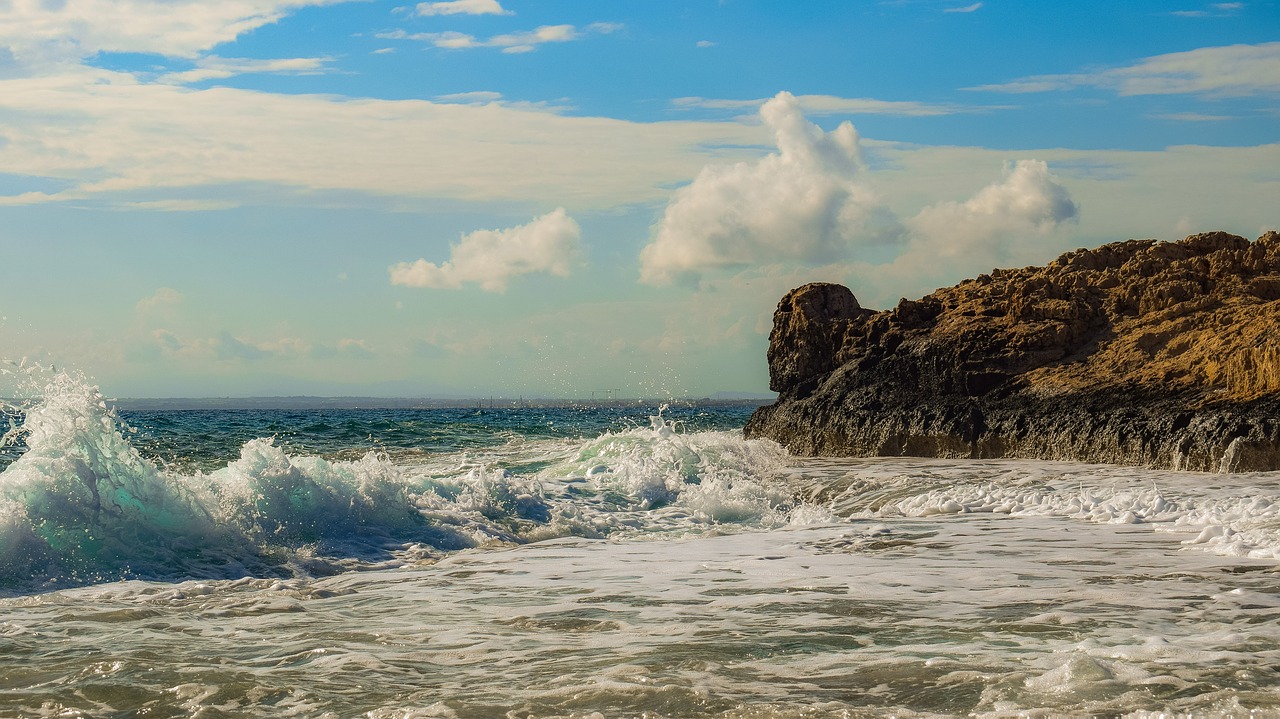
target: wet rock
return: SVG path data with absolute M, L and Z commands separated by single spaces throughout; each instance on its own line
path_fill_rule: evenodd
M 788 294 L 779 305 L 768 353 L 772 389 L 780 393 L 776 404 L 759 409 L 748 424 L 747 435 L 774 438 L 796 453 L 853 456 L 1019 457 L 1100 462 L 1207 471 L 1280 470 L 1280 236 L 1271 231 L 1253 242 L 1225 232 L 1198 234 L 1174 243 L 1138 239 L 1067 253 L 1043 267 L 996 271 L 879 313 L 863 309 L 848 289 L 830 284 L 809 284 Z

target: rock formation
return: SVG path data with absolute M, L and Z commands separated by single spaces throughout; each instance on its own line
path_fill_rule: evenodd
M 997 270 L 880 313 L 861 308 L 848 288 L 829 284 L 808 284 L 787 294 L 776 309 L 768 356 L 772 389 L 780 393 L 777 403 L 759 409 L 747 424 L 746 435 L 773 438 L 795 453 L 837 456 L 1011 457 L 1074 460 L 1205 471 L 1280 470 L 1280 236 L 1271 231 L 1255 241 L 1216 231 L 1174 242 L 1133 240 L 1065 254 L 1044 267 Z

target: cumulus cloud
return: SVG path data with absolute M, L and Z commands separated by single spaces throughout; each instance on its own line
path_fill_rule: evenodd
M 472 15 L 510 15 L 515 14 L 503 8 L 497 0 L 450 0 L 437 2 L 424 2 L 417 4 L 415 11 L 417 15 L 422 16 L 463 14 Z
M 961 257 L 980 251 L 987 257 L 1002 244 L 1030 235 L 1050 233 L 1061 224 L 1077 218 L 1079 210 L 1069 193 L 1051 174 L 1046 163 L 1038 160 L 1022 160 L 1006 167 L 1003 180 L 989 185 L 964 202 L 943 202 L 927 207 L 906 222 L 916 250 L 924 250 L 934 260 Z
M 784 268 L 883 264 L 905 272 L 908 266 L 938 265 L 941 258 L 951 262 L 987 261 L 1001 257 L 1020 238 L 1046 235 L 1077 216 L 1078 206 L 1041 160 L 1023 160 L 1006 166 L 1004 178 L 977 191 L 967 201 L 938 201 L 903 222 L 870 188 L 873 175 L 861 161 L 857 132 L 847 121 L 828 134 L 805 119 L 795 98 L 783 92 L 763 107 L 760 115 L 775 134 L 778 151 L 754 162 L 705 167 L 692 183 L 675 192 L 641 257 L 641 281 L 652 284 L 664 284 L 719 268 L 739 269 L 768 264 Z M 899 183 L 914 184 L 914 178 L 898 177 Z
M 542 272 L 564 277 L 569 275 L 581 255 L 579 226 L 561 207 L 524 225 L 502 230 L 479 230 L 463 236 L 458 244 L 452 247 L 450 260 L 437 265 L 421 258 L 414 262 L 402 262 L 389 268 L 391 282 L 395 285 L 443 289 L 459 289 L 466 283 L 478 284 L 486 292 L 504 292 L 510 279 L 526 274 Z
M 676 192 L 655 229 L 653 240 L 641 253 L 641 281 L 662 285 L 682 276 L 695 276 L 702 270 L 777 261 L 826 262 L 849 257 L 855 247 L 896 241 L 902 228 L 861 179 L 862 167 L 858 133 L 848 121 L 827 133 L 804 118 L 797 98 L 784 91 L 761 107 L 760 116 L 773 132 L 777 151 L 757 161 L 704 168 L 690 184 Z
M 1123 96 L 1183 94 L 1194 94 L 1215 97 L 1238 97 L 1280 92 L 1280 41 L 1251 45 L 1238 45 L 1204 48 L 1149 57 L 1127 66 L 1086 73 L 1034 76 L 1005 83 L 966 88 L 973 90 L 1012 93 L 1031 93 L 1093 87 L 1111 90 Z

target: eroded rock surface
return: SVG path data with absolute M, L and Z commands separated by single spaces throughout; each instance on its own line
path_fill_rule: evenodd
M 1012 457 L 1076 460 L 1211 471 L 1280 470 L 1280 235 L 1270 232 L 1255 241 L 1218 232 L 1194 235 L 1176 243 L 1133 240 L 1065 254 L 1044 267 L 997 270 L 880 313 L 861 308 L 848 288 L 814 283 L 789 292 L 778 305 L 768 356 L 772 389 L 780 393 L 778 403 L 758 410 L 747 426 L 747 435 L 771 437 L 800 454 L 869 456 Z

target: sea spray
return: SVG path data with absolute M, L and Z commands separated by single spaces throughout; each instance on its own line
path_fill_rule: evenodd
M 27 450 L 0 474 L 0 590 L 19 591 L 138 577 L 161 580 L 188 577 L 285 576 L 317 570 L 328 573 L 356 562 L 386 560 L 391 552 L 419 540 L 452 549 L 470 545 L 469 541 L 428 525 L 411 500 L 398 468 L 371 453 L 353 462 L 331 462 L 315 457 L 291 457 L 266 438 L 245 443 L 239 459 L 214 472 L 187 475 L 165 469 L 140 454 L 125 437 L 123 427 L 97 390 L 83 378 L 63 373 L 54 375 L 27 409 L 20 431 Z
M 63 373 L 52 376 L 41 400 L 26 411 L 21 431 L 28 450 L 0 475 L 0 497 L 5 501 L 2 544 L 11 548 L 0 562 L 0 573 L 6 580 L 43 575 L 83 582 L 180 565 L 219 532 L 216 520 L 187 486 L 169 480 L 126 441 L 97 389 L 79 377 Z
M 396 468 L 372 452 L 353 462 L 330 462 L 318 457 L 291 457 L 268 438 L 251 440 L 242 447 L 239 459 L 204 477 L 209 491 L 219 499 L 219 513 L 260 540 L 294 544 L 339 538 L 364 531 L 392 532 L 419 528 L 424 520 L 411 506 L 403 478 Z
M 26 443 L 26 451 L 0 474 L 0 591 L 27 591 L 123 579 L 226 578 L 244 576 L 312 576 L 365 567 L 399 566 L 433 560 L 448 552 L 498 543 L 517 544 L 557 537 L 702 531 L 704 525 L 772 526 L 786 522 L 794 501 L 774 475 L 784 456 L 774 443 L 743 440 L 739 432 L 684 432 L 659 412 L 646 428 L 638 426 L 585 440 L 555 439 L 526 440 L 503 429 L 501 445 L 419 457 L 411 464 L 394 463 L 385 453 L 368 450 L 351 461 L 296 454 L 265 436 L 242 444 L 238 457 L 211 471 L 186 470 L 143 456 L 127 437 L 133 435 L 91 383 L 79 376 L 59 372 L 48 378 L 9 435 Z
M 584 477 L 619 510 L 650 510 L 674 505 L 710 522 L 740 523 L 758 521 L 775 524 L 793 503 L 792 494 L 778 481 L 785 454 L 774 442 L 743 440 L 739 432 L 714 432 L 682 433 L 660 414 L 651 418 L 651 427 L 607 434 L 583 444 L 575 460 L 555 469 L 576 477 Z

